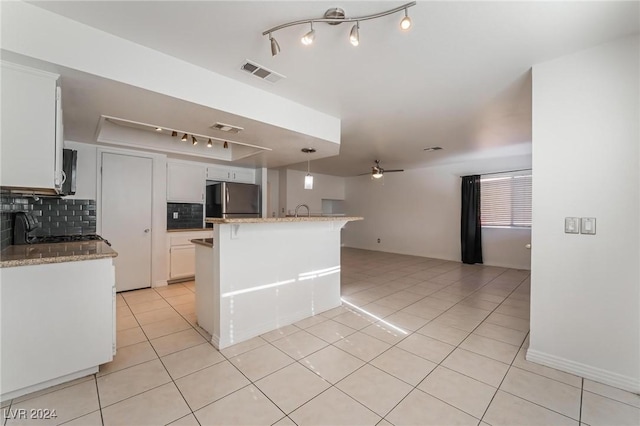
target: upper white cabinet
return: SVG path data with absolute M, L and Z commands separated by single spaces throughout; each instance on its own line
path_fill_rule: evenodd
M 1 98 L 1 114 L 2 118 L 1 129 L 2 142 L 1 147 L 1 167 L 0 184 L 5 187 L 24 188 L 36 191 L 60 192 L 62 181 L 62 152 L 63 146 L 61 101 L 59 88 L 57 87 L 58 75 L 2 61 Z
M 206 172 L 207 180 L 221 181 L 245 183 L 255 183 L 255 169 L 218 166 L 208 166 Z
M 167 202 L 173 202 L 196 203 L 204 203 L 205 198 L 206 170 L 204 166 L 193 163 L 167 162 Z

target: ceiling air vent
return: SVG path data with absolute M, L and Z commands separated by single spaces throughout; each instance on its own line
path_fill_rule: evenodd
M 262 66 L 247 60 L 241 67 L 242 70 L 251 74 L 263 80 L 267 81 L 271 83 L 275 83 L 280 80 L 286 77 Z
M 244 128 L 237 126 L 232 125 L 218 122 L 217 122 L 211 126 L 210 127 L 210 128 L 230 133 L 232 133 L 236 134 L 243 130 L 244 130 Z

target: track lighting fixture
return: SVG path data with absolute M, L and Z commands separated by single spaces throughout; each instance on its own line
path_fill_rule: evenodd
M 196 138 L 194 138 L 196 137 L 192 135 L 192 143 L 194 146 L 198 144 L 198 142 Z
M 162 132 L 163 129 L 161 127 L 157 127 L 154 129 L 158 132 Z
M 315 39 L 315 31 L 313 28 L 313 22 L 310 22 L 311 26 L 311 30 L 307 33 L 301 38 L 301 42 L 305 45 L 309 45 L 312 44 Z
M 226 140 L 223 145 L 224 150 L 225 149 L 228 149 L 228 144 Z
M 173 137 L 177 137 L 177 131 L 173 130 L 171 136 Z
M 278 43 L 275 38 L 274 39 L 270 33 L 269 36 L 271 46 L 271 50 L 272 56 L 276 56 L 280 51 L 280 47 Z
M 326 11 L 323 17 L 293 21 L 276 26 L 267 30 L 262 33 L 263 36 L 268 35 L 270 43 L 271 51 L 272 56 L 276 56 L 281 50 L 279 45 L 273 36 L 274 32 L 288 27 L 309 24 L 311 28 L 300 40 L 305 45 L 309 45 L 313 43 L 315 39 L 315 31 L 312 24 L 320 22 L 332 25 L 337 25 L 344 22 L 355 23 L 351 29 L 349 39 L 352 45 L 359 46 L 359 25 L 361 21 L 371 20 L 399 12 L 404 11 L 405 15 L 400 24 L 401 30 L 408 30 L 412 27 L 412 22 L 408 15 L 408 8 L 416 5 L 416 1 L 411 2 L 395 8 L 374 14 L 357 17 L 346 17 L 343 9 L 337 8 L 333 8 Z
M 400 25 L 401 29 L 406 31 L 406 30 L 410 29 L 410 28 L 412 24 L 410 17 L 408 15 L 408 10 L 409 9 L 405 8 L 405 16 L 401 21 Z
M 210 148 L 212 147 L 212 141 L 209 137 L 207 144 L 207 147 Z
M 186 133 L 182 136 L 181 140 L 182 142 L 186 142 L 188 139 L 188 137 Z
M 350 41 L 353 46 L 358 46 L 359 44 L 359 22 L 357 22 L 352 28 L 350 34 Z

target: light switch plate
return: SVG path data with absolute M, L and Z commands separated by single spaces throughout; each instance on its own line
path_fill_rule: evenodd
M 178 219 L 179 213 L 177 212 L 173 212 L 173 219 Z
M 576 234 L 580 233 L 580 218 L 576 217 L 565 217 L 565 233 Z
M 581 219 L 581 233 L 584 234 L 592 235 L 596 234 L 596 218 L 584 217 L 582 218 Z

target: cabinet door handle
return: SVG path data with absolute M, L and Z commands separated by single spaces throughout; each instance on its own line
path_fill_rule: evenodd
M 149 227 L 148 229 L 147 227 L 144 231 L 144 233 L 149 233 L 150 231 Z

